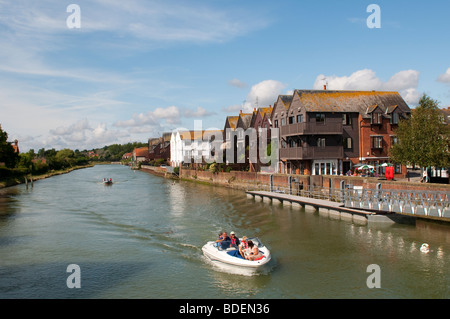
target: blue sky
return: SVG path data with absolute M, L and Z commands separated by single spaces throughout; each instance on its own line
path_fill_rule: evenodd
M 18 139 L 22 150 L 46 148 L 89 149 L 115 143 L 143 141 L 179 127 L 194 129 L 194 120 L 202 120 L 203 129 L 224 127 L 225 117 L 259 106 L 273 105 L 278 95 L 290 93 L 294 89 L 322 89 L 325 77 L 329 89 L 386 90 L 398 91 L 413 108 L 423 92 L 440 101 L 442 107 L 450 106 L 450 2 L 446 0 L 418 1 L 391 0 L 387 1 L 337 0 L 310 1 L 294 0 L 267 1 L 209 0 L 162 1 L 140 0 L 42 0 L 38 1 L 0 0 L 0 125 L 8 132 L 10 140 Z M 368 28 L 366 20 L 372 13 L 365 10 L 371 3 L 379 5 L 381 16 L 381 28 Z M 73 13 L 66 10 L 71 3 L 80 7 L 80 28 L 69 28 L 66 20 Z

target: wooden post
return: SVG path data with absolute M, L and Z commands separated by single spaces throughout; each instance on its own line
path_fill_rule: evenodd
M 28 183 L 27 178 L 28 177 L 24 176 L 26 187 L 28 190 Z

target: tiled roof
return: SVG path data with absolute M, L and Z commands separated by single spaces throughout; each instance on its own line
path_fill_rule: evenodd
M 243 129 L 246 129 L 250 126 L 252 117 L 254 115 L 251 113 L 240 113 L 239 117 L 242 124 L 241 124 Z
M 294 94 L 298 95 L 301 105 L 306 108 L 307 113 L 316 111 L 323 112 L 358 112 L 363 116 L 367 115 L 367 111 L 378 107 L 385 113 L 387 109 L 396 106 L 403 112 L 410 112 L 410 108 L 399 94 L 398 92 L 372 91 L 342 91 L 320 90 L 295 90 Z
M 230 128 L 235 129 L 237 124 L 237 122 L 239 118 L 239 116 L 228 116 L 226 120 L 228 121 Z
M 140 148 L 136 148 L 134 151 L 136 157 L 144 157 L 148 155 L 148 149 L 147 147 L 144 147 Z
M 279 97 L 284 106 L 286 110 L 288 110 L 291 104 L 293 99 L 293 95 L 279 95 Z

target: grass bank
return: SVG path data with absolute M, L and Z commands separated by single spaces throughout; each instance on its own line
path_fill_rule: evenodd
M 17 185 L 25 183 L 25 177 L 29 183 L 32 177 L 33 182 L 44 179 L 54 176 L 68 173 L 75 170 L 80 169 L 91 167 L 95 166 L 94 162 L 89 164 L 76 166 L 64 169 L 58 170 L 52 170 L 43 174 L 36 175 L 32 175 L 29 173 L 17 173 L 12 176 L 4 177 L 0 177 L 0 188 L 3 188 Z

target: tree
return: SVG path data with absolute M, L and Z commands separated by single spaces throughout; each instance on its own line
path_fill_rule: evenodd
M 14 168 L 18 159 L 18 156 L 13 147 L 7 140 L 8 136 L 7 132 L 2 130 L 1 125 L 0 126 L 0 162 L 1 162 L 5 163 L 6 167 L 10 168 Z
M 450 151 L 449 153 L 450 139 L 449 128 L 445 123 L 439 110 L 439 102 L 424 94 L 420 100 L 418 106 L 412 110 L 411 118 L 400 121 L 396 132 L 398 142 L 391 147 L 390 152 L 391 159 L 395 162 L 405 164 L 416 164 L 424 168 L 433 166 L 436 167 L 446 167 L 450 166 Z

